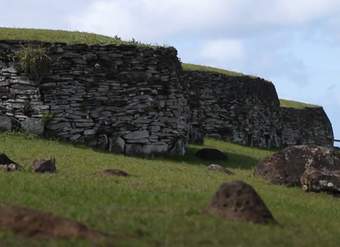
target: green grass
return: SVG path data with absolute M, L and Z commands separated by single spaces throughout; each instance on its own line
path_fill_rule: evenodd
M 54 42 L 58 42 L 72 44 L 87 44 L 91 45 L 96 44 L 109 44 L 118 45 L 125 44 L 147 46 L 152 46 L 147 44 L 143 44 L 134 40 L 130 41 L 124 41 L 117 37 L 111 37 L 92 33 L 72 31 L 54 30 L 37 29 L 19 28 L 0 28 L 0 40 L 22 40 L 35 41 Z
M 223 74 L 229 76 L 239 77 L 240 76 L 245 76 L 247 75 L 237 72 L 223 69 L 207 66 L 199 65 L 184 63 L 182 65 L 183 70 L 188 71 L 196 71 L 207 72 L 211 72 Z
M 306 103 L 295 101 L 283 99 L 280 99 L 280 106 L 286 108 L 302 109 L 311 108 L 317 108 L 321 106 Z
M 270 151 L 240 146 L 210 139 L 206 140 L 206 146 L 217 148 L 229 154 L 230 160 L 221 164 L 232 170 L 237 175 L 231 176 L 207 171 L 208 162 L 204 162 L 194 157 L 193 153 L 202 146 L 190 146 L 189 154 L 184 157 L 160 157 L 152 159 L 135 158 L 95 151 L 84 147 L 77 147 L 67 144 L 16 134 L 0 134 L 0 151 L 5 153 L 12 159 L 25 166 L 25 171 L 12 173 L 0 173 L 0 201 L 4 203 L 20 205 L 55 213 L 55 214 L 77 220 L 97 230 L 108 233 L 113 236 L 112 243 L 116 246 L 277 246 L 340 246 L 339 226 L 340 211 L 339 200 L 325 194 L 308 194 L 297 188 L 289 188 L 271 185 L 260 179 L 253 177 L 253 167 L 259 160 L 273 153 Z M 264 200 L 281 226 L 280 227 L 256 225 L 219 219 L 202 213 L 214 193 L 222 182 L 240 179 L 252 184 Z M 0 246 L 92 246 L 90 242 L 78 240 L 66 240 L 26 239 L 8 232 L 0 232 Z M 58 173 L 54 175 L 45 175 L 33 174 L 29 168 L 32 161 L 37 158 L 47 158 L 54 155 L 57 161 Z M 97 172 L 109 168 L 116 168 L 125 170 L 134 176 L 126 178 L 96 176 Z

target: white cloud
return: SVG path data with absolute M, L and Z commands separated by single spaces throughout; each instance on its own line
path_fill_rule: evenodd
M 259 0 L 255 1 L 251 0 L 139 0 L 98 0 L 91 3 L 86 10 L 69 17 L 69 22 L 73 27 L 87 31 L 99 32 L 104 34 L 113 35 L 117 34 L 125 38 L 129 38 L 133 37 L 143 40 L 151 40 L 156 41 L 164 39 L 172 35 L 181 34 L 211 35 L 228 34 L 258 30 L 263 30 L 275 27 L 284 27 L 305 24 L 333 14 L 337 14 L 340 9 L 340 1 L 336 0 Z
M 245 51 L 243 46 L 242 41 L 234 39 L 223 39 L 221 40 L 217 40 L 209 41 L 201 48 L 200 55 L 203 59 L 207 61 L 210 65 L 219 66 L 223 66 L 226 64 L 235 64 L 239 63 L 243 61 L 245 57 Z

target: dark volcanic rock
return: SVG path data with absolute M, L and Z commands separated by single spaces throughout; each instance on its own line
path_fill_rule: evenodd
M 222 152 L 216 149 L 206 148 L 204 148 L 197 151 L 195 155 L 199 158 L 205 160 L 227 160 L 227 156 Z
M 228 175 L 234 175 L 234 173 L 228 169 L 220 165 L 216 164 L 211 164 L 208 166 L 208 170 L 213 171 L 223 172 L 224 173 Z
M 55 159 L 51 159 L 47 160 L 34 160 L 33 163 L 32 168 L 34 172 L 43 173 L 54 173 L 56 172 L 56 168 Z
M 130 175 L 126 172 L 122 170 L 116 169 L 107 169 L 103 171 L 102 174 L 102 175 L 107 176 L 119 176 L 126 177 Z
M 222 184 L 212 199 L 210 204 L 207 209 L 207 212 L 211 213 L 218 216 L 228 219 L 235 220 L 239 220 L 263 224 L 271 223 L 275 223 L 275 219 L 273 217 L 271 213 L 262 200 L 253 188 L 249 185 L 241 181 L 235 181 Z
M 7 155 L 2 153 L 0 153 L 0 170 L 9 171 L 15 171 L 21 169 L 22 167 L 15 162 L 9 159 Z
M 82 238 L 90 240 L 99 240 L 104 238 L 104 235 L 96 231 L 90 229 L 86 226 L 80 223 L 66 219 L 55 216 L 49 213 L 45 213 L 27 208 L 19 207 L 12 207 L 8 206 L 0 205 L 0 227 L 1 229 L 13 231 L 15 233 L 30 237 L 43 237 L 66 238 Z
M 340 156 L 333 148 L 329 148 L 311 145 L 302 145 L 298 146 L 289 147 L 265 159 L 258 164 L 255 170 L 255 175 L 260 176 L 273 183 L 286 185 L 290 186 L 299 185 L 301 177 L 307 169 L 326 170 L 330 172 L 333 172 L 340 169 Z
M 340 168 L 339 170 L 331 171 L 325 169 L 319 170 L 321 169 L 307 168 L 302 176 L 300 180 L 301 181 L 302 189 L 307 192 L 326 192 L 334 194 L 339 194 L 340 192 Z

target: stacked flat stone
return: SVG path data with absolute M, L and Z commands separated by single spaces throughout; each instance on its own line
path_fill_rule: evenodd
M 2 99 L 0 105 L 3 114 L 13 117 L 21 121 L 32 118 L 42 119 L 45 114 L 52 117 L 47 123 L 44 134 L 65 140 L 80 143 L 110 151 L 128 154 L 146 154 L 163 153 L 184 154 L 190 128 L 188 120 L 189 110 L 180 79 L 181 65 L 177 57 L 177 51 L 173 48 L 142 47 L 129 45 L 92 45 L 77 45 L 55 44 L 35 42 L 3 41 L 0 45 L 0 53 L 13 54 L 23 46 L 41 46 L 46 48 L 47 54 L 51 59 L 49 74 L 39 83 L 28 80 L 24 75 L 19 75 L 11 61 L 2 61 L 0 69 L 0 91 Z
M 152 47 L 128 45 L 69 45 L 62 43 L 50 43 L 29 41 L 0 41 L 0 130 L 23 129 L 28 132 L 49 137 L 56 137 L 66 141 L 83 144 L 108 151 L 132 155 L 149 155 L 161 153 L 184 155 L 187 142 L 202 143 L 204 136 L 219 138 L 244 145 L 260 147 L 277 147 L 300 144 L 314 144 L 324 146 L 333 146 L 333 135 L 332 126 L 322 108 L 311 108 L 300 110 L 281 108 L 276 90 L 273 84 L 260 78 L 244 76 L 228 76 L 220 73 L 191 71 L 183 71 L 175 48 Z M 27 46 L 44 47 L 51 62 L 49 73 L 38 82 L 30 80 L 26 75 L 17 71 L 14 59 L 16 52 Z

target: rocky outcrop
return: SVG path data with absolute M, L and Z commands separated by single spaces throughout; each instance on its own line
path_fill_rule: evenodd
M 217 216 L 227 219 L 246 221 L 254 223 L 267 224 L 276 222 L 274 218 L 269 210 L 263 201 L 256 192 L 251 186 L 241 181 L 232 181 L 234 182 L 223 183 L 213 197 L 206 211 Z
M 51 136 L 76 143 L 82 143 L 93 147 L 115 152 L 138 155 L 139 154 L 148 155 L 159 153 L 185 154 L 189 130 L 188 107 L 180 79 L 181 65 L 177 57 L 177 51 L 172 48 L 162 48 L 125 45 L 116 46 L 55 44 L 36 42 L 0 41 L 0 54 L 7 54 L 0 57 L 0 113 L 6 116 L 13 117 L 21 123 L 23 129 L 39 134 L 43 132 L 45 136 Z M 26 46 L 41 47 L 46 48 L 46 55 L 50 58 L 49 71 L 39 82 L 30 80 L 16 70 L 15 63 L 10 59 L 19 50 Z M 5 129 L 11 123 L 6 122 Z

